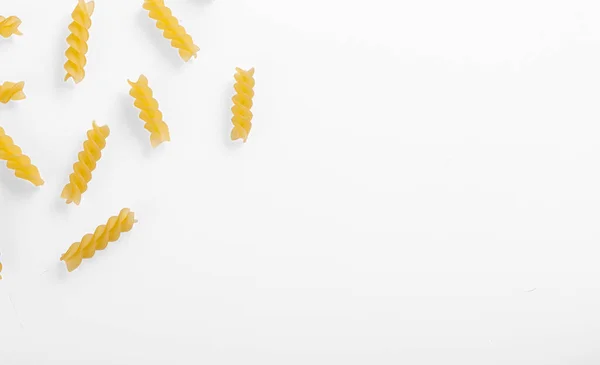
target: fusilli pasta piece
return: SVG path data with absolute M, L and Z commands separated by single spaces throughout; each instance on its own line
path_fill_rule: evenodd
M 163 116 L 159 109 L 159 105 L 156 99 L 154 99 L 152 90 L 148 84 L 148 79 L 143 75 L 141 75 L 137 82 L 128 81 L 131 87 L 130 94 L 135 99 L 134 104 L 140 111 L 139 118 L 145 122 L 144 128 L 148 130 L 151 134 L 150 138 L 152 147 L 156 147 L 163 142 L 170 141 L 170 133 L 167 125 L 163 120 Z
M 13 142 L 12 138 L 7 135 L 2 127 L 0 127 L 0 160 L 4 160 L 7 161 L 7 167 L 15 171 L 15 176 L 29 181 L 36 186 L 44 185 L 44 182 L 40 175 L 38 168 L 33 165 L 29 157 L 23 154 L 21 149 Z
M 235 77 L 236 82 L 234 86 L 236 93 L 232 99 L 234 105 L 231 109 L 232 113 L 233 113 L 232 122 L 234 126 L 231 132 L 231 140 L 242 139 L 246 142 L 252 126 L 251 122 L 253 117 L 251 110 L 253 104 L 253 100 L 254 93 L 253 89 L 255 85 L 254 74 L 254 67 L 247 71 L 237 67 Z
M 0 87 L 0 102 L 5 104 L 12 100 L 13 101 L 22 100 L 26 98 L 26 96 L 23 91 L 24 86 L 24 82 L 12 83 L 14 82 L 4 82 Z
M 164 4 L 164 0 L 144 0 L 143 8 L 149 11 L 149 17 L 156 20 L 156 27 L 163 30 L 163 36 L 166 38 L 171 40 L 171 45 L 179 50 L 180 57 L 186 62 L 190 60 L 192 56 L 196 59 L 199 46 L 195 45 L 191 37 L 179 23 L 178 19 L 173 16 L 171 10 Z
M 86 55 L 88 49 L 89 29 L 91 26 L 91 16 L 94 10 L 95 5 L 94 1 L 85 2 L 84 0 L 78 0 L 78 4 L 72 13 L 73 22 L 69 26 L 70 34 L 67 38 L 67 42 L 69 46 L 65 53 L 67 60 L 64 66 L 66 73 L 64 80 L 65 81 L 72 77 L 75 83 L 81 82 L 85 76 L 84 68 L 87 62 Z
M 92 178 L 92 172 L 95 168 L 102 155 L 101 152 L 104 148 L 106 144 L 106 138 L 110 135 L 110 130 L 108 126 L 98 126 L 94 121 L 91 129 L 87 131 L 87 139 L 83 144 L 83 150 L 78 155 L 78 161 L 73 164 L 73 168 L 74 172 L 70 175 L 68 184 L 66 184 L 62 192 L 61 197 L 66 200 L 67 204 L 74 202 L 77 206 L 80 203 L 82 194 L 87 191 L 88 185 Z
M 10 16 L 6 18 L 0 15 L 0 36 L 7 38 L 13 35 L 22 35 L 18 28 L 21 23 L 21 21 L 18 17 L 14 16 Z
M 121 233 L 130 231 L 136 221 L 132 212 L 127 208 L 123 208 L 117 216 L 111 217 L 105 225 L 101 225 L 97 227 L 93 234 L 86 234 L 80 242 L 73 243 L 65 253 L 61 256 L 60 260 L 65 262 L 68 271 L 70 272 L 76 269 L 81 263 L 84 258 L 87 259 L 93 257 L 96 251 L 105 249 L 109 242 L 113 242 L 119 239 Z

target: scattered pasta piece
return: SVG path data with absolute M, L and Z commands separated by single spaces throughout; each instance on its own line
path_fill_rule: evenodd
M 253 103 L 252 99 L 254 95 L 253 89 L 255 85 L 254 74 L 254 68 L 247 71 L 237 68 L 236 69 L 235 78 L 236 82 L 234 86 L 236 93 L 232 99 L 234 105 L 231 109 L 233 114 L 232 121 L 234 126 L 231 132 L 231 139 L 234 140 L 242 138 L 245 144 L 251 129 L 252 125 L 251 121 L 253 117 L 251 110 Z
M 7 167 L 15 171 L 15 176 L 29 181 L 36 186 L 39 186 L 44 184 L 39 172 L 38 168 L 31 164 L 31 161 L 29 157 L 23 154 L 21 148 L 15 145 L 11 137 L 7 136 L 3 128 L 0 126 L 0 160 L 4 160 L 7 161 Z
M 10 16 L 7 18 L 0 16 L 0 36 L 7 38 L 13 35 L 22 35 L 18 28 L 21 24 L 21 20 L 15 16 Z
M 192 56 L 196 59 L 199 48 L 193 41 L 192 38 L 180 24 L 178 20 L 172 14 L 171 10 L 164 5 L 164 0 L 144 0 L 143 8 L 149 11 L 149 17 L 156 20 L 156 27 L 163 30 L 163 36 L 166 38 L 171 40 L 171 45 L 179 50 L 180 57 L 186 62 L 190 60 Z
M 139 118 L 145 122 L 144 128 L 148 130 L 151 134 L 150 138 L 152 147 L 156 147 L 166 141 L 170 141 L 170 133 L 167 125 L 163 120 L 163 116 L 159 109 L 159 105 L 156 99 L 154 99 L 152 90 L 148 85 L 148 79 L 143 75 L 141 75 L 136 83 L 129 80 L 128 81 L 131 87 L 130 94 L 135 100 L 134 105 L 141 110 Z
M 66 199 L 67 204 L 74 202 L 77 206 L 80 203 L 82 194 L 87 191 L 88 185 L 92 178 L 92 173 L 101 157 L 101 152 L 106 145 L 106 138 L 110 135 L 110 130 L 108 126 L 99 126 L 93 121 L 93 128 L 87 131 L 87 139 L 83 144 L 83 150 L 78 155 L 78 161 L 72 165 L 74 171 L 69 178 L 69 183 L 65 185 L 60 198 Z
M 2 272 L 2 263 L 0 263 L 0 274 Z M 2 280 L 2 276 L 0 275 L 0 280 Z
M 73 243 L 65 253 L 61 256 L 60 260 L 65 262 L 68 271 L 71 272 L 79 266 L 84 258 L 88 259 L 94 256 L 96 250 L 104 250 L 107 246 L 109 242 L 113 242 L 119 239 L 121 233 L 127 232 L 131 230 L 135 222 L 134 215 L 128 208 L 124 208 L 120 212 L 118 216 L 111 217 L 106 224 L 98 226 L 93 234 L 86 234 L 80 242 Z
M 84 68 L 87 62 L 85 55 L 88 50 L 89 29 L 91 26 L 91 17 L 95 6 L 94 1 L 85 2 L 84 0 L 78 0 L 78 4 L 72 13 L 73 22 L 69 26 L 70 34 L 67 38 L 67 42 L 69 46 L 65 53 L 68 61 L 63 65 L 66 72 L 64 80 L 65 81 L 72 77 L 75 83 L 81 82 L 85 76 Z
M 24 82 L 12 83 L 14 82 L 4 82 L 0 87 L 0 102 L 4 104 L 8 103 L 9 101 L 14 100 L 12 101 L 22 100 L 26 98 L 26 96 L 23 91 L 24 86 Z

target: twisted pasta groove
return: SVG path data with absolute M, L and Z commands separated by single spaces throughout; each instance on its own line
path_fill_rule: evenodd
M 139 118 L 145 122 L 144 128 L 150 132 L 151 146 L 156 147 L 163 142 L 170 141 L 170 133 L 167 125 L 163 120 L 163 116 L 159 109 L 158 101 L 154 99 L 152 90 L 148 84 L 148 79 L 143 75 L 141 75 L 136 83 L 129 80 L 128 81 L 131 87 L 130 94 L 135 100 L 134 104 L 140 111 Z
M 66 72 L 64 80 L 65 81 L 72 77 L 75 83 L 81 82 L 85 76 L 84 68 L 87 62 L 87 60 L 85 56 L 88 50 L 89 29 L 91 26 L 91 16 L 94 10 L 94 1 L 85 2 L 84 0 L 78 0 L 78 4 L 72 13 L 73 22 L 69 26 L 70 34 L 67 38 L 67 42 L 69 46 L 65 53 L 68 61 L 63 65 Z
M 12 101 L 22 100 L 26 98 L 26 96 L 23 91 L 24 86 L 24 82 L 12 83 L 14 82 L 4 82 L 0 87 L 0 102 L 4 104 L 8 103 L 9 101 L 14 100 Z
M 101 225 L 97 227 L 93 234 L 86 234 L 80 242 L 73 243 L 65 253 L 61 256 L 60 260 L 65 262 L 68 271 L 70 272 L 76 269 L 81 263 L 84 258 L 88 259 L 94 256 L 96 250 L 104 250 L 107 246 L 109 242 L 113 242 L 119 239 L 121 233 L 127 232 L 131 230 L 135 222 L 134 215 L 128 208 L 123 208 L 117 216 L 110 217 L 105 225 Z
M 7 38 L 13 35 L 22 35 L 18 28 L 21 24 L 21 20 L 15 16 L 10 16 L 7 18 L 0 16 L 0 36 Z
M 2 127 L 0 127 L 0 160 L 4 160 L 7 161 L 7 167 L 15 171 L 15 176 L 29 181 L 36 186 L 44 185 L 44 182 L 41 177 L 39 171 L 31 162 L 30 158 L 22 153 L 21 148 L 14 144 L 12 138 L 7 135 Z
M 232 121 L 234 126 L 231 132 L 231 139 L 234 140 L 242 138 L 245 144 L 251 129 L 252 125 L 251 121 L 253 117 L 251 110 L 253 103 L 252 99 L 254 95 L 253 87 L 255 86 L 254 73 L 254 68 L 246 71 L 237 67 L 235 77 L 236 82 L 234 86 L 236 93 L 232 99 L 234 105 L 231 109 L 233 114 Z
M 171 10 L 164 4 L 164 0 L 144 0 L 143 8 L 149 11 L 149 17 L 156 20 L 156 27 L 163 30 L 163 36 L 171 41 L 171 45 L 179 50 L 180 57 L 186 62 L 190 60 L 192 56 L 196 59 L 199 48 L 196 44 L 195 46 L 191 36 L 186 31 L 184 27 L 180 25 L 178 19 L 173 16 Z
M 83 144 L 83 150 L 78 155 L 78 161 L 73 164 L 73 168 L 74 172 L 69 176 L 69 183 L 66 184 L 61 194 L 61 198 L 66 199 L 67 204 L 74 202 L 77 206 L 80 203 L 82 194 L 88 189 L 88 184 L 92 178 L 92 172 L 96 167 L 97 162 L 102 156 L 101 152 L 104 148 L 106 144 L 106 139 L 110 133 L 109 127 L 105 125 L 100 127 L 93 121 L 93 128 L 87 131 L 87 139 Z

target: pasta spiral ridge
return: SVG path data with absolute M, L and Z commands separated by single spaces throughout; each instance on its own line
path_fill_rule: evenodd
M 24 86 L 24 82 L 12 83 L 14 82 L 4 82 L 0 87 L 0 102 L 4 104 L 8 103 L 9 101 L 14 100 L 12 101 L 22 100 L 26 98 L 26 96 L 23 91 Z
M 88 189 L 88 184 L 92 178 L 92 172 L 96 167 L 97 163 L 102 156 L 101 151 L 106 147 L 106 139 L 110 133 L 109 127 L 105 125 L 100 127 L 93 121 L 93 128 L 87 131 L 87 139 L 83 144 L 83 150 L 78 155 L 78 161 L 73 164 L 73 172 L 69 177 L 69 183 L 66 184 L 61 194 L 61 198 L 66 199 L 67 204 L 74 202 L 77 206 L 80 203 L 82 194 Z
M 21 20 L 15 16 L 10 16 L 6 18 L 0 15 L 0 36 L 7 38 L 13 35 L 22 35 L 18 28 L 21 24 Z
M 85 76 L 84 68 L 87 62 L 86 55 L 88 50 L 89 30 L 91 26 L 91 17 L 95 6 L 94 1 L 85 2 L 85 0 L 78 0 L 78 4 L 72 13 L 73 22 L 68 27 L 71 33 L 67 38 L 67 42 L 69 46 L 65 53 L 67 60 L 64 66 L 66 73 L 64 80 L 65 81 L 72 77 L 75 83 L 81 82 Z
M 235 77 L 236 82 L 234 86 L 236 93 L 232 99 L 234 105 L 231 109 L 232 113 L 233 113 L 232 122 L 234 126 L 231 132 L 231 139 L 234 140 L 242 138 L 245 144 L 251 129 L 253 116 L 251 109 L 253 101 L 255 81 L 253 76 L 255 69 L 253 68 L 247 71 L 237 67 Z
M 171 46 L 178 49 L 180 57 L 186 62 L 190 60 L 193 55 L 195 59 L 200 48 L 194 44 L 192 37 L 187 33 L 184 27 L 180 25 L 178 19 L 172 15 L 171 10 L 164 4 L 164 0 L 144 0 L 143 8 L 149 11 L 149 18 L 156 20 L 156 27 L 163 30 L 163 36 L 171 41 Z
M 119 239 L 120 235 L 131 230 L 135 222 L 134 213 L 127 208 L 123 208 L 117 216 L 113 216 L 109 218 L 106 224 L 97 227 L 93 234 L 87 234 L 82 238 L 80 242 L 73 243 L 65 253 L 61 256 L 60 260 L 65 262 L 68 271 L 70 272 L 79 267 L 83 259 L 88 259 L 94 256 L 95 252 L 106 248 L 109 242 L 113 242 Z
M 159 109 L 159 105 L 157 101 L 153 96 L 152 90 L 148 84 L 148 79 L 143 75 L 141 75 L 136 83 L 129 80 L 128 81 L 131 87 L 130 94 L 135 100 L 134 104 L 140 111 L 139 118 L 145 122 L 144 128 L 150 132 L 150 138 L 152 147 L 156 147 L 166 141 L 170 141 L 170 134 L 167 124 L 164 122 L 162 113 Z
M 0 159 L 7 161 L 7 167 L 15 171 L 15 176 L 25 180 L 29 181 L 36 186 L 44 185 L 44 182 L 40 175 L 38 168 L 33 165 L 29 157 L 23 154 L 21 148 L 16 145 L 13 141 L 12 138 L 7 135 L 2 127 L 0 127 Z

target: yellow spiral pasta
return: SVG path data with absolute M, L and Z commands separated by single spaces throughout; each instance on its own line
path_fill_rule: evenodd
M 23 91 L 24 86 L 24 82 L 12 83 L 14 82 L 4 82 L 0 87 L 0 102 L 5 104 L 12 100 L 14 101 L 21 100 L 25 99 L 26 97 Z
M 254 76 L 254 68 L 247 71 L 237 68 L 236 69 L 235 78 L 236 82 L 234 86 L 236 93 L 232 99 L 234 105 L 231 109 L 233 114 L 232 121 L 234 126 L 231 132 L 231 140 L 242 139 L 246 142 L 252 126 L 251 122 L 253 117 L 251 110 L 254 101 L 252 101 L 254 94 L 253 88 L 255 84 Z
M 166 38 L 171 40 L 171 45 L 179 50 L 180 57 L 186 62 L 190 60 L 192 56 L 196 59 L 199 46 L 195 45 L 191 37 L 172 14 L 171 10 L 164 5 L 164 0 L 144 0 L 143 8 L 149 11 L 149 17 L 156 20 L 156 26 L 163 31 L 163 36 Z
M 136 83 L 129 80 L 128 81 L 131 87 L 130 94 L 135 100 L 134 105 L 141 110 L 139 118 L 145 122 L 144 128 L 148 130 L 151 134 L 150 138 L 152 147 L 156 147 L 163 142 L 170 141 L 170 133 L 167 125 L 163 120 L 163 116 L 158 108 L 159 106 L 157 100 L 153 98 L 153 94 L 152 90 L 148 85 L 148 79 L 143 75 L 141 75 Z
M 94 10 L 94 1 L 85 2 L 84 0 L 78 0 L 78 4 L 72 13 L 73 22 L 68 26 L 71 33 L 67 38 L 67 42 L 69 46 L 65 53 L 68 61 L 63 65 L 66 72 L 64 80 L 67 81 L 70 77 L 77 83 L 81 82 L 85 76 L 84 68 L 87 62 L 85 55 L 88 50 L 89 29 L 91 25 L 91 16 Z
M 44 182 L 41 177 L 38 168 L 32 165 L 29 157 L 23 154 L 21 148 L 15 145 L 11 137 L 7 136 L 3 128 L 0 126 L 0 160 L 4 160 L 7 161 L 7 167 L 15 171 L 15 175 L 20 178 L 29 181 L 36 186 L 44 185 Z
M 98 226 L 93 234 L 86 234 L 80 242 L 73 243 L 65 253 L 61 256 L 60 260 L 65 262 L 68 271 L 70 272 L 76 269 L 81 263 L 84 258 L 88 259 L 94 256 L 96 250 L 104 250 L 107 246 L 109 242 L 113 242 L 119 239 L 121 233 L 127 232 L 131 230 L 135 222 L 134 215 L 128 208 L 123 208 L 117 216 L 111 217 L 105 225 Z
M 7 18 L 0 16 L 0 36 L 7 38 L 13 35 L 22 35 L 18 28 L 21 23 L 21 21 L 18 17 L 14 16 L 10 16 Z
M 60 198 L 66 199 L 67 204 L 74 202 L 77 206 L 80 203 L 82 194 L 87 191 L 88 185 L 92 178 L 92 173 L 101 157 L 101 152 L 104 148 L 106 144 L 106 138 L 110 135 L 110 130 L 108 126 L 99 126 L 93 121 L 93 128 L 87 131 L 87 139 L 83 145 L 83 150 L 78 155 L 78 161 L 72 165 L 74 171 L 69 178 L 69 183 L 65 185 Z
M 2 265 L 0 262 L 0 273 L 2 272 Z M 2 276 L 0 275 L 0 281 L 2 278 Z

